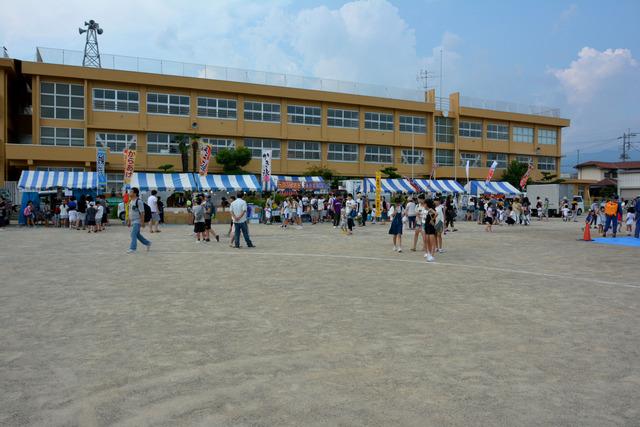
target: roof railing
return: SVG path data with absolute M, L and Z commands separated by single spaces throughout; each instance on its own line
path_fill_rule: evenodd
M 464 96 L 460 96 L 460 106 L 463 107 L 474 108 L 498 111 L 542 116 L 558 118 L 560 117 L 560 109 L 537 105 L 529 105 L 510 102 L 483 99 Z

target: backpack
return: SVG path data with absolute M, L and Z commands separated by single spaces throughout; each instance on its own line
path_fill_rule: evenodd
M 152 218 L 152 215 L 150 207 L 147 203 L 143 202 L 144 216 L 144 222 L 150 222 Z M 141 201 L 141 199 L 137 199 L 140 201 Z M 138 204 L 138 208 L 139 210 L 139 206 Z

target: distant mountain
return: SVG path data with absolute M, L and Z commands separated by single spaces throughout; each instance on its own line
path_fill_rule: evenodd
M 609 162 L 620 161 L 620 151 L 615 147 L 614 149 L 610 149 L 594 152 L 585 153 L 581 152 L 579 162 L 582 163 L 593 160 Z M 565 153 L 561 161 L 561 173 L 577 173 L 577 171 L 574 167 L 578 162 L 577 154 L 575 150 L 569 153 Z M 628 160 L 636 160 L 640 161 L 640 152 L 632 149 L 630 154 L 631 158 Z

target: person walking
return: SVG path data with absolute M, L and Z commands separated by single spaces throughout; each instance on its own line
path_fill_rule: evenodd
M 348 236 L 353 234 L 354 221 L 358 213 L 357 208 L 358 210 L 358 204 L 353 198 L 353 194 L 348 194 L 345 206 L 347 220 Z
M 80 224 L 82 224 L 82 230 L 85 230 L 86 226 L 86 217 L 87 203 L 87 199 L 85 195 L 81 195 L 78 202 L 77 207 L 77 214 L 76 229 L 80 231 Z
M 138 239 L 145 247 L 148 252 L 151 247 L 151 242 L 144 237 L 141 233 L 141 228 L 143 228 L 145 224 L 145 212 L 144 203 L 139 198 L 139 189 L 136 187 L 132 187 L 129 193 L 129 214 L 127 224 L 131 229 L 131 242 L 127 253 L 135 253 L 137 249 L 137 243 Z
M 334 198 L 332 206 L 333 214 L 333 223 L 334 229 L 336 229 L 340 223 L 341 214 L 342 206 L 342 202 L 340 196 L 338 196 Z
M 437 214 L 435 210 L 435 205 L 433 199 L 429 199 L 425 201 L 426 212 L 423 215 L 423 224 L 425 235 L 425 252 L 424 256 L 427 262 L 434 262 L 435 260 L 434 255 L 436 251 L 436 231 L 435 226 Z
M 410 198 L 407 203 L 406 206 L 406 213 L 408 224 L 409 231 L 410 230 L 414 230 L 416 227 L 416 220 L 417 216 L 416 209 L 417 205 L 415 200 L 414 198 Z
M 399 253 L 403 252 L 402 251 L 402 244 L 403 220 L 404 214 L 402 204 L 402 199 L 399 197 L 397 197 L 394 204 L 389 210 L 389 217 L 391 220 L 391 225 L 388 233 L 392 236 L 393 246 L 393 250 Z
M 159 211 L 158 203 L 157 190 L 151 190 L 151 195 L 147 198 L 147 203 L 151 210 L 150 233 L 160 232 L 159 227 L 160 218 Z
M 215 217 L 215 207 L 211 199 L 211 194 L 207 194 L 203 205 L 204 207 L 204 218 L 205 226 L 204 237 L 204 241 L 210 242 L 210 234 L 214 234 L 213 235 L 217 242 L 219 242 L 219 236 L 212 227 L 212 217 Z
M 444 230 L 445 220 L 445 215 L 444 206 L 440 198 L 436 198 L 434 201 L 435 204 L 436 218 L 435 228 L 436 232 L 436 252 L 441 253 L 445 253 L 445 250 L 443 248 L 443 240 L 442 238 Z
M 194 225 L 194 232 L 197 243 L 205 242 L 205 234 L 206 230 L 205 219 L 205 202 L 199 197 L 198 197 L 193 207 Z
M 357 198 L 357 216 L 360 220 L 360 226 L 366 226 L 367 212 L 367 205 L 366 196 L 364 196 L 360 193 L 358 193 Z
M 249 248 L 255 247 L 250 239 L 247 221 L 247 204 L 243 199 L 243 193 L 238 193 L 236 200 L 232 202 L 230 207 L 232 219 L 235 227 L 235 248 L 240 248 L 240 234 L 242 233 L 245 242 Z
M 416 208 L 416 221 L 414 230 L 413 245 L 411 249 L 412 252 L 415 252 L 417 244 L 418 238 L 421 238 L 424 248 L 426 248 L 424 229 L 424 223 L 426 216 L 428 210 L 426 206 L 426 201 L 424 195 L 420 195 L 418 198 L 418 205 Z

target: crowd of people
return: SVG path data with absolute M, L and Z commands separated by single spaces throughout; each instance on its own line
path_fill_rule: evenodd
M 611 230 L 611 236 L 615 238 L 619 232 L 623 232 L 623 225 L 628 236 L 632 235 L 636 238 L 640 238 L 640 217 L 636 212 L 640 207 L 640 196 L 632 200 L 618 199 L 615 195 L 602 200 L 594 200 L 589 209 L 586 220 L 586 225 L 597 230 L 603 237 L 607 237 L 609 230 Z
M 110 208 L 104 196 L 98 196 L 94 198 L 90 195 L 82 195 L 78 198 L 72 196 L 61 198 L 52 198 L 35 205 L 32 201 L 28 201 L 22 212 L 27 227 L 33 227 L 37 225 L 41 225 L 47 227 L 65 228 L 71 230 L 83 230 L 96 233 L 105 231 L 109 216 Z

